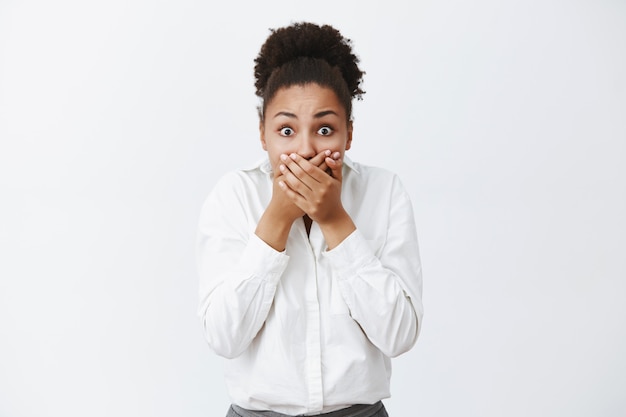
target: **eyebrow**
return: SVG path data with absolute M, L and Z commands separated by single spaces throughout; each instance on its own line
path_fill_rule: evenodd
M 338 116 L 338 115 L 335 111 L 331 110 L 325 110 L 327 111 L 322 111 L 314 115 L 315 118 L 321 118 L 327 115 L 333 115 Z
M 314 113 L 314 118 L 318 119 L 328 115 L 333 115 L 338 116 L 338 115 L 335 111 L 331 110 L 325 110 L 327 111 L 322 111 L 315 114 Z M 290 118 L 297 119 L 297 116 L 293 113 L 288 112 L 284 111 L 280 111 L 274 115 L 274 119 L 275 118 L 279 116 L 284 116 Z

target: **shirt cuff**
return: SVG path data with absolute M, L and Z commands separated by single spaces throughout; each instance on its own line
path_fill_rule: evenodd
M 256 234 L 252 233 L 240 260 L 240 267 L 245 271 L 247 276 L 263 277 L 267 282 L 275 285 L 277 284 L 289 261 L 289 256 L 282 252 L 277 251 L 262 240 Z
M 352 271 L 363 265 L 370 263 L 376 256 L 374 251 L 368 242 L 357 228 L 338 245 L 330 251 L 323 252 L 323 256 L 327 257 L 338 271 L 340 276 L 344 276 L 344 272 L 349 270 Z

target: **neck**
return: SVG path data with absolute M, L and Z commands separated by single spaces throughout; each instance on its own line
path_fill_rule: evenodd
M 309 216 L 305 214 L 303 217 L 304 222 L 307 234 L 308 235 L 310 235 L 311 226 L 313 221 L 312 220 Z

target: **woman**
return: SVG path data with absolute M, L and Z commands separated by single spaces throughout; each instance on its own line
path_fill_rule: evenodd
M 409 350 L 416 343 L 423 313 L 421 298 L 422 281 L 417 239 L 410 200 L 397 176 L 383 169 L 356 164 L 344 155 L 352 143 L 352 99 L 365 93 L 359 88 L 363 74 L 349 42 L 333 26 L 298 23 L 272 31 L 255 61 L 256 89 L 262 103 L 259 109 L 261 144 L 268 158 L 249 168 L 225 175 L 212 190 L 201 211 L 197 249 L 200 280 L 199 315 L 203 321 L 206 338 L 214 352 L 226 358 L 226 379 L 232 403 L 228 416 L 284 416 L 307 415 L 355 416 L 388 416 L 381 401 L 389 396 L 390 359 Z

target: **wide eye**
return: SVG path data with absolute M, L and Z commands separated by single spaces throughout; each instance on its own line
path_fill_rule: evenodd
M 333 131 L 332 128 L 331 128 L 327 126 L 323 126 L 316 132 L 320 135 L 325 136 L 331 135 Z
M 294 134 L 294 130 L 292 128 L 288 127 L 282 127 L 279 132 L 280 132 L 280 135 L 285 136 L 291 136 Z

